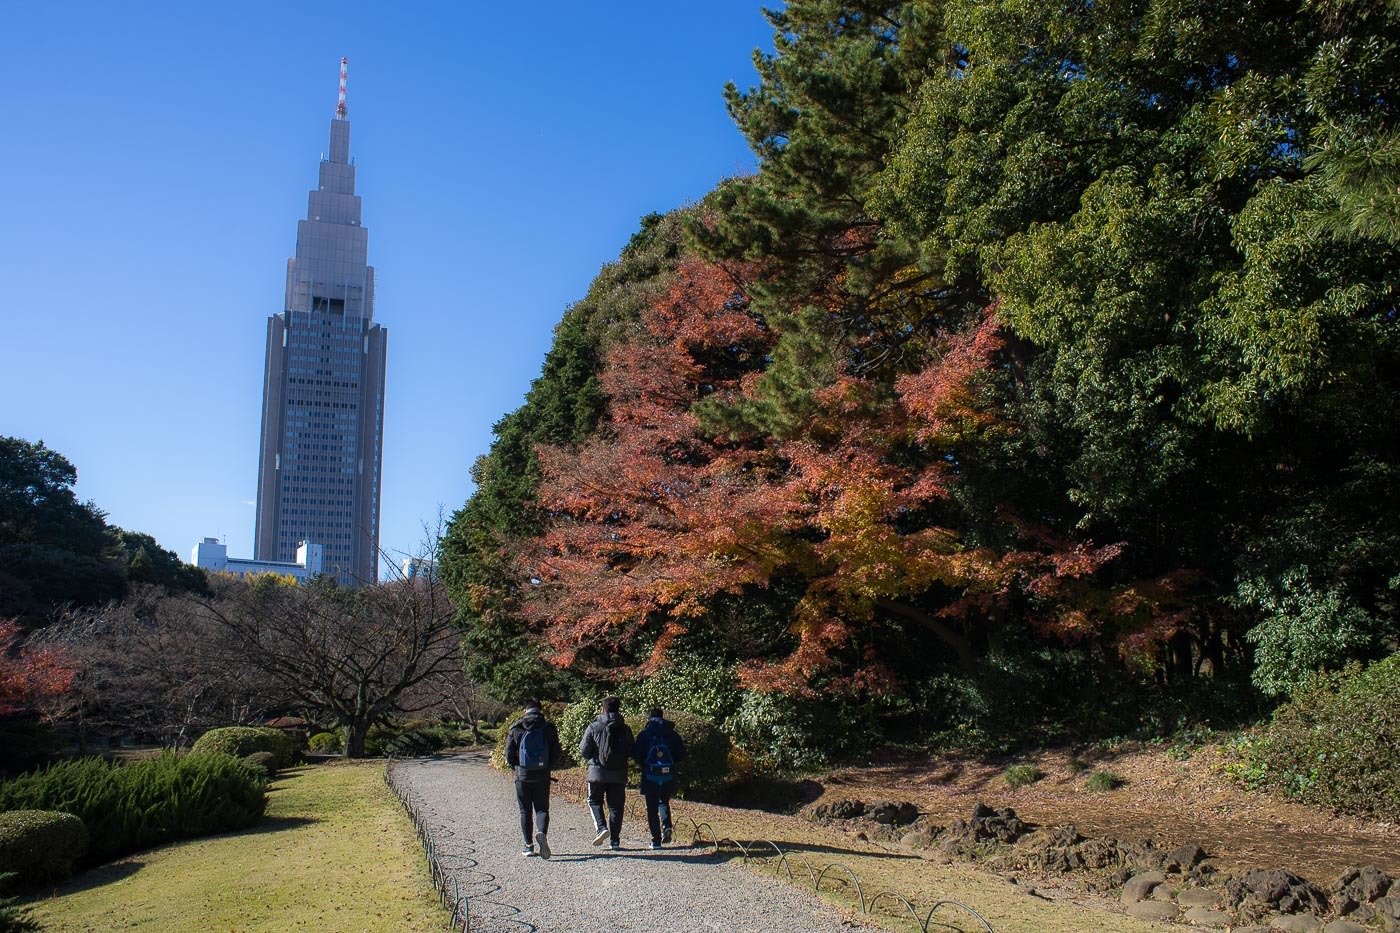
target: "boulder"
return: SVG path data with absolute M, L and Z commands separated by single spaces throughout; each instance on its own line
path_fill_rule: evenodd
M 1357 924 L 1345 919 L 1337 919 L 1326 925 L 1323 929 L 1323 933 L 1368 933 L 1367 929 Z
M 1124 885 L 1120 901 L 1128 906 L 1145 900 L 1156 886 L 1166 880 L 1165 873 L 1158 871 L 1149 871 L 1130 878 Z
M 1188 888 L 1180 891 L 1177 896 L 1177 903 L 1184 908 L 1214 908 L 1220 903 L 1221 897 L 1220 892 L 1205 888 Z
M 1326 896 L 1318 888 L 1291 872 L 1281 869 L 1249 870 L 1240 878 L 1232 880 L 1226 885 L 1226 899 L 1228 904 L 1236 908 L 1243 919 L 1250 921 L 1259 920 L 1272 911 L 1284 914 L 1321 914 L 1326 912 L 1328 904 Z
M 913 823 L 918 817 L 918 809 L 914 804 L 907 802 L 898 802 L 887 800 L 881 800 L 873 803 L 867 808 L 865 814 L 878 823 L 889 825 L 901 825 Z
M 1386 895 L 1392 884 L 1391 879 L 1381 870 L 1373 865 L 1359 868 L 1349 868 L 1331 885 L 1330 892 L 1340 913 L 1345 914 L 1352 913 L 1358 906 L 1371 904 Z
M 1295 914 L 1291 915 L 1282 915 L 1270 919 L 1271 929 L 1285 933 L 1319 933 L 1322 929 L 1322 922 L 1316 917 L 1310 914 Z
M 1161 921 L 1172 921 L 1178 919 L 1180 913 L 1177 907 L 1171 903 L 1147 900 L 1130 904 L 1126 908 L 1127 913 L 1139 919 Z
M 1163 869 L 1169 873 L 1189 871 L 1197 865 L 1207 857 L 1205 851 L 1198 845 L 1192 844 L 1181 846 L 1166 853 L 1163 858 Z
M 899 841 L 903 845 L 915 848 L 926 848 L 932 845 L 934 840 L 934 835 L 926 830 L 921 830 L 907 833 L 901 837 Z
M 1224 912 L 1202 907 L 1193 907 L 1185 911 L 1183 918 L 1189 922 L 1201 926 L 1216 928 L 1225 928 L 1231 924 L 1232 918 Z
M 818 804 L 811 811 L 812 818 L 818 820 L 846 820 L 853 819 L 863 816 L 866 812 L 867 808 L 865 803 L 859 800 L 851 799 L 843 799 Z

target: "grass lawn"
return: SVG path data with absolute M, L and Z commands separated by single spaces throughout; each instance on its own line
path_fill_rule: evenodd
M 32 902 L 33 915 L 48 930 L 110 930 L 114 929 L 255 931 L 259 930 L 442 931 L 447 916 L 434 897 L 422 853 L 395 798 L 382 781 L 382 763 L 358 762 L 305 767 L 284 772 L 270 789 L 267 816 L 256 828 L 241 833 L 193 840 L 143 852 L 75 876 L 49 896 Z

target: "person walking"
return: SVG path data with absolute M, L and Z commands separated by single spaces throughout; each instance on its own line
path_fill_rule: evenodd
M 651 836 L 651 849 L 658 850 L 672 839 L 672 825 L 670 801 L 678 785 L 676 767 L 686 756 L 686 748 L 673 723 L 665 719 L 661 707 L 652 707 L 648 712 L 648 723 L 637 735 L 632 756 L 641 768 L 640 788 L 646 804 L 648 825 Z
M 603 700 L 600 713 L 585 731 L 579 747 L 579 758 L 588 763 L 587 776 L 589 805 L 597 832 L 592 844 L 601 845 L 605 839 L 610 840 L 610 849 L 619 850 L 629 755 L 634 744 L 634 736 L 620 713 L 620 699 L 610 695 Z M 604 815 L 604 802 L 608 811 Z
M 515 769 L 515 783 L 524 847 L 522 855 L 528 857 L 535 855 L 548 859 L 552 854 L 547 838 L 548 829 L 551 771 L 561 763 L 562 751 L 555 725 L 545 718 L 539 700 L 527 700 L 525 714 L 511 726 L 508 732 L 505 753 L 507 765 Z

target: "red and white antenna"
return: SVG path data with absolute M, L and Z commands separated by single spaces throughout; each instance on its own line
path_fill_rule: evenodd
M 348 58 L 343 56 L 340 63 L 339 90 L 338 104 L 336 110 L 336 116 L 341 119 L 345 119 L 347 115 L 346 98 L 346 88 L 348 64 Z

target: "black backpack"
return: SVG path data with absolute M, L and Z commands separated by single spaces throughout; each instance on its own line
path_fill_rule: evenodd
M 597 739 L 597 760 L 600 767 L 611 772 L 626 769 L 627 756 L 631 749 L 625 725 L 620 718 L 604 720 Z

